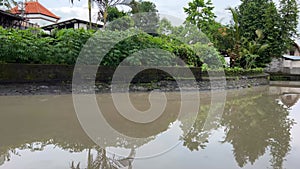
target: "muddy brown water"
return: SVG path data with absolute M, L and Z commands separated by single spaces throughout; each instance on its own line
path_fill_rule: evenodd
M 72 95 L 47 95 L 25 96 L 0 96 L 0 169 L 42 169 L 105 168 L 162 169 L 166 168 L 179 169 L 197 169 L 201 168 L 218 169 L 233 169 L 246 168 L 260 169 L 275 168 L 299 169 L 300 163 L 300 100 L 300 88 L 281 85 L 279 86 L 266 86 L 247 89 L 227 91 L 226 100 L 222 109 L 218 109 L 217 115 L 209 111 L 215 107 L 222 107 L 221 103 L 211 103 L 210 92 L 201 92 L 201 104 L 197 117 L 190 117 L 190 112 L 185 112 L 181 119 L 177 118 L 181 103 L 180 93 L 166 93 L 168 101 L 165 110 L 159 118 L 150 123 L 137 123 L 128 120 L 119 114 L 112 104 L 112 97 L 108 94 L 97 94 L 97 100 L 106 122 L 110 125 L 112 130 L 129 137 L 129 139 L 117 137 L 109 137 L 110 133 L 99 134 L 100 147 L 85 132 L 78 119 L 74 109 Z M 148 93 L 130 93 L 131 102 L 138 110 L 145 111 L 151 106 L 148 100 Z M 210 121 L 210 127 L 204 127 L 209 115 L 215 115 L 214 120 Z M 130 137 L 141 138 L 136 140 Z

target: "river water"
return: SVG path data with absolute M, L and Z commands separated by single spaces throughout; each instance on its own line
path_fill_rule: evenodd
M 179 93 L 166 93 L 168 103 L 164 112 L 159 118 L 150 123 L 136 123 L 121 116 L 113 106 L 111 96 L 107 94 L 97 94 L 97 100 L 106 122 L 112 127 L 99 134 L 97 144 L 87 135 L 76 115 L 73 104 L 72 95 L 8 96 L 0 96 L 0 169 L 65 169 L 103 168 L 163 169 L 167 168 L 178 169 L 192 169 L 231 169 L 246 168 L 260 169 L 275 168 L 298 169 L 300 165 L 300 112 L 300 89 L 296 86 L 288 87 L 282 86 L 267 86 L 238 90 L 228 90 L 224 104 L 212 102 L 209 92 L 201 92 L 201 105 L 197 115 L 187 112 L 179 119 L 177 118 L 181 103 Z M 130 97 L 133 105 L 140 110 L 147 110 L 151 105 L 148 100 L 148 93 L 131 93 Z M 128 137 L 122 137 L 104 132 L 113 130 Z M 207 121 L 210 116 L 214 117 Z

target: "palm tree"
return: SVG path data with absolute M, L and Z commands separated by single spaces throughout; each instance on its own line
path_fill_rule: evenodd
M 229 49 L 228 53 L 230 57 L 230 64 L 232 67 L 236 65 L 237 60 L 240 59 L 240 54 L 239 56 L 241 45 L 241 38 L 240 34 L 239 25 L 238 11 L 234 8 L 229 7 L 229 8 L 226 9 L 229 10 L 231 12 L 233 21 L 234 22 L 233 29 L 233 40 L 232 38 L 233 45 L 233 49 Z
M 18 5 L 16 4 L 18 3 L 14 0 L 0 0 L 0 6 L 4 6 L 9 10 L 14 6 Z
M 88 0 L 88 7 L 89 21 L 89 27 L 91 30 L 92 26 L 92 20 L 91 22 L 92 19 L 91 12 L 93 1 L 94 0 Z M 70 0 L 70 1 L 73 5 L 74 1 L 74 0 Z
M 108 9 L 110 7 L 116 6 L 119 5 L 123 5 L 132 6 L 130 5 L 132 1 L 133 0 L 94 0 L 94 1 L 98 6 L 99 10 L 98 15 L 98 20 L 102 20 L 104 25 L 104 29 L 106 24 L 107 23 Z

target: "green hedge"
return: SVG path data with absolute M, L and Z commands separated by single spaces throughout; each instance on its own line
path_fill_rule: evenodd
M 260 75 L 264 73 L 264 69 L 262 68 L 246 69 L 239 68 L 235 67 L 236 68 L 227 68 L 220 70 L 213 70 L 209 71 L 210 76 L 215 74 L 217 76 L 224 72 L 227 77 L 245 76 L 258 75 Z M 203 74 L 204 77 L 208 77 L 208 72 L 206 71 L 204 71 Z
M 74 64 L 79 53 L 82 47 L 91 36 L 92 36 L 93 32 L 80 29 L 79 30 L 65 29 L 58 31 L 54 34 L 50 36 L 38 29 L 19 30 L 17 29 L 4 29 L 0 27 L 0 59 L 2 63 L 19 63 L 42 64 Z
M 181 42 L 175 38 L 171 38 L 165 35 L 153 36 L 143 32 L 139 31 L 136 36 L 137 30 L 113 31 L 106 30 L 99 32 L 102 39 L 114 40 L 120 37 L 127 37 L 115 46 L 104 58 L 101 63 L 101 65 L 108 66 L 117 66 L 126 58 L 127 65 L 146 65 L 169 66 L 181 65 L 178 61 L 177 57 L 181 58 L 186 64 L 192 67 L 200 67 L 204 61 L 213 57 L 220 58 L 220 54 L 207 45 L 202 45 L 200 48 L 207 52 L 194 51 L 194 47 Z M 49 35 L 38 29 L 21 30 L 15 29 L 4 29 L 0 27 L 0 63 L 16 63 L 39 64 L 63 64 L 72 65 L 76 63 L 76 60 L 84 44 L 94 35 L 95 31 L 88 31 L 81 29 L 76 30 L 72 29 L 64 29 L 55 31 L 53 34 Z M 142 55 L 134 55 L 137 57 L 133 57 L 133 55 L 142 50 L 146 50 Z M 95 49 L 101 51 L 101 47 L 99 44 L 95 44 Z M 153 50 L 147 53 L 147 49 L 154 49 L 163 49 L 161 50 Z

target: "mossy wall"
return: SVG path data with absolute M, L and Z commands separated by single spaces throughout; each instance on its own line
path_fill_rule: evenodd
M 74 66 L 70 65 L 52 65 L 30 64 L 0 64 L 0 83 L 4 84 L 7 83 L 71 83 L 73 75 Z M 138 73 L 132 81 L 132 82 L 137 83 L 146 83 L 154 81 L 167 80 L 174 80 L 169 74 L 162 71 L 157 69 L 147 69 Z M 100 66 L 96 77 L 96 81 L 101 82 L 110 83 L 112 78 L 115 71 L 115 67 L 106 67 Z M 164 67 L 163 69 L 173 73 L 180 78 L 184 78 L 189 79 L 193 78 L 183 71 L 183 70 L 187 68 L 173 67 Z M 201 75 L 201 68 L 190 68 L 194 75 L 197 81 L 202 80 Z M 127 72 L 133 71 L 138 72 L 139 68 L 133 67 L 124 67 L 124 77 L 127 76 Z

